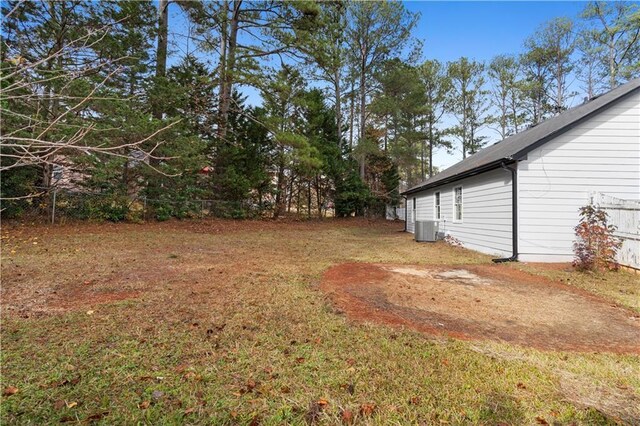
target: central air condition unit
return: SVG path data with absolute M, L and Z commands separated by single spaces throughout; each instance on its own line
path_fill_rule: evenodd
M 415 221 L 415 241 L 420 242 L 432 242 L 436 241 L 439 229 L 439 221 Z

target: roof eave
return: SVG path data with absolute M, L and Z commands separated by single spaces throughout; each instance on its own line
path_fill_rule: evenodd
M 500 159 L 480 167 L 475 168 L 432 183 L 427 183 L 419 187 L 410 189 L 401 193 L 403 196 L 412 194 L 454 182 L 486 172 L 492 170 L 500 168 L 503 164 L 505 165 L 514 163 L 516 160 L 512 158 L 502 158 Z
M 526 155 L 530 152 L 538 148 L 553 139 L 554 139 L 579 125 L 596 115 L 608 109 L 634 94 L 638 91 L 640 91 L 640 85 L 607 102 L 590 112 L 571 122 L 566 125 L 559 128 L 547 135 L 539 139 L 513 155 L 516 160 L 526 159 Z
M 626 92 L 607 102 L 592 111 L 585 114 L 581 117 L 561 127 L 532 143 L 511 156 L 510 158 L 503 158 L 472 169 L 432 183 L 427 182 L 423 185 L 408 190 L 401 193 L 404 196 L 436 187 L 485 172 L 499 167 L 503 163 L 511 163 L 525 159 L 528 153 L 538 148 L 550 140 L 555 138 L 571 129 L 595 115 L 607 109 L 636 92 L 640 90 L 640 86 L 636 86 Z

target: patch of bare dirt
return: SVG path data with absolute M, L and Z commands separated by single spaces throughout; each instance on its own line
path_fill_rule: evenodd
M 2 303 L 4 308 L 10 313 L 25 317 L 55 312 L 67 311 L 90 308 L 99 305 L 111 303 L 137 298 L 142 294 L 138 291 L 124 290 L 76 288 L 59 291 L 48 288 L 43 288 L 30 292 L 31 297 L 27 297 L 10 292 L 4 292 Z
M 640 318 L 637 314 L 606 301 L 588 292 L 537 276 L 498 265 L 422 266 L 346 263 L 330 268 L 324 275 L 321 288 L 330 295 L 335 304 L 350 317 L 358 320 L 379 322 L 410 327 L 426 333 L 471 340 L 478 339 L 494 339 L 544 349 L 576 351 L 601 351 L 621 353 L 640 353 Z

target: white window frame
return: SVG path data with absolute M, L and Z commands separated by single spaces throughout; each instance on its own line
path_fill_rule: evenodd
M 435 193 L 434 191 L 434 220 L 441 220 L 441 210 L 442 204 L 441 206 L 442 198 L 441 193 L 440 191 L 436 191 Z
M 453 188 L 453 221 L 457 223 L 462 223 L 464 218 L 464 194 L 463 187 L 464 186 L 460 185 Z M 456 192 L 459 188 L 460 192 L 459 215 L 460 218 L 458 218 L 458 205 L 456 202 Z

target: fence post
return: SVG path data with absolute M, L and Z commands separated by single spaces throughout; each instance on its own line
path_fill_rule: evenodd
M 56 199 L 57 191 L 58 190 L 54 189 L 53 194 L 51 219 L 51 224 L 54 224 L 55 222 L 55 217 L 56 203 Z

